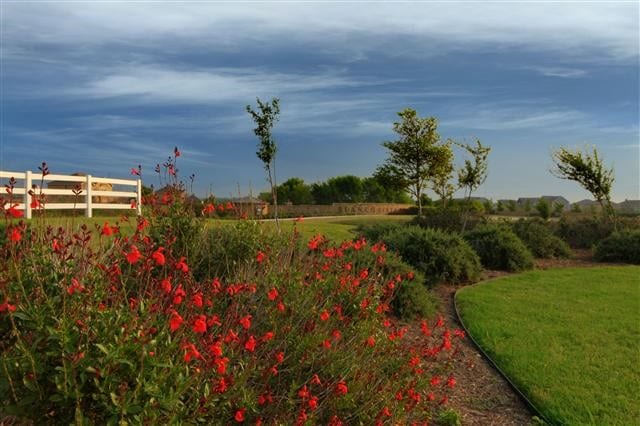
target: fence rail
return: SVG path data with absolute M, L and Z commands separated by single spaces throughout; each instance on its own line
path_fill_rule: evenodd
M 47 210 L 70 209 L 84 209 L 86 217 L 92 217 L 94 209 L 136 209 L 138 215 L 141 215 L 142 195 L 142 184 L 141 180 L 94 177 L 90 175 L 83 176 L 51 174 L 42 177 L 40 173 L 35 174 L 30 171 L 18 172 L 4 171 L 0 170 L 0 179 L 9 179 L 13 177 L 18 182 L 22 181 L 22 186 L 18 183 L 13 190 L 13 195 L 21 196 L 22 202 L 17 203 L 16 209 L 24 210 L 24 216 L 28 219 L 32 219 L 32 210 L 29 190 L 33 188 L 33 184 L 41 181 L 49 183 L 53 181 L 60 182 L 80 183 L 82 192 L 78 196 L 84 201 L 77 203 L 61 202 L 45 203 L 43 208 Z M 60 196 L 76 196 L 72 188 L 38 188 L 34 190 L 38 194 Z M 107 184 L 134 187 L 132 191 L 116 191 L 97 189 L 97 184 Z M 129 200 L 135 200 L 135 203 L 122 204 L 110 202 L 93 201 L 93 197 L 124 198 Z

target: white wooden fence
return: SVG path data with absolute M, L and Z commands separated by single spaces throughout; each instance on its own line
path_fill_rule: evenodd
M 78 196 L 85 202 L 73 203 L 44 203 L 45 210 L 55 209 L 85 209 L 85 217 L 92 217 L 93 209 L 136 209 L 139 216 L 141 214 L 142 194 L 142 184 L 140 179 L 133 180 L 94 177 L 90 175 L 81 176 L 49 174 L 43 177 L 44 182 L 56 181 L 84 183 L 82 191 Z M 33 182 L 40 185 L 42 176 L 39 172 L 34 174 L 30 171 L 20 172 L 0 171 L 0 179 L 15 178 L 18 182 L 13 190 L 14 202 L 21 198 L 22 202 L 17 203 L 17 209 L 24 210 L 24 217 L 28 219 L 32 218 L 31 198 L 28 192 L 32 187 Z M 73 189 L 43 188 L 34 189 L 36 194 L 54 195 L 75 196 Z M 121 186 L 133 186 L 135 190 L 128 191 L 94 190 L 92 184 L 109 184 Z M 127 198 L 127 203 L 99 203 L 93 202 L 92 197 Z M 135 206 L 129 201 L 135 199 Z M 7 182 L 2 181 L 2 187 Z M 2 195 L 6 198 L 6 193 Z

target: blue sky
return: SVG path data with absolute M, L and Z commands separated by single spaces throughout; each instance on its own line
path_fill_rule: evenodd
M 87 172 L 97 176 L 127 177 L 130 168 L 142 163 L 146 184 L 157 183 L 152 167 L 165 159 L 176 145 L 183 151 L 179 166 L 182 176 L 196 173 L 195 192 L 203 196 L 211 189 L 221 197 L 266 189 L 265 172 L 255 154 L 257 141 L 244 105 L 279 96 L 282 106 L 280 121 L 274 131 L 278 144 L 277 170 L 279 181 L 295 175 L 310 183 L 341 174 L 370 175 L 387 156 L 381 142 L 395 138 L 391 129 L 398 111 L 411 106 L 422 116 L 437 116 L 441 137 L 470 142 L 477 138 L 492 148 L 488 178 L 477 194 L 496 199 L 559 193 L 574 201 L 590 196 L 575 183 L 559 180 L 549 173 L 553 148 L 596 146 L 616 172 L 613 199 L 640 198 L 639 99 L 639 7 L 637 2 L 493 2 L 381 3 L 331 2 L 17 2 L 1 2 L 2 119 L 0 150 L 0 170 L 34 170 L 44 160 L 55 173 Z

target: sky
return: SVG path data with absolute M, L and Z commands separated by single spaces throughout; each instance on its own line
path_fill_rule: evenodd
M 34 170 L 45 160 L 53 173 L 83 172 L 98 176 L 127 178 L 132 167 L 142 164 L 144 184 L 159 184 L 153 166 L 166 160 L 176 145 L 182 152 L 177 168 L 185 179 L 194 172 L 196 195 L 238 196 L 267 190 L 266 172 L 256 154 L 257 140 L 245 105 L 278 97 L 281 103 L 280 119 L 273 132 L 278 146 L 276 165 L 278 181 L 297 176 L 309 183 L 340 175 L 370 176 L 387 157 L 382 142 L 397 139 L 391 127 L 401 109 L 414 108 L 421 117 L 436 116 L 441 137 L 469 143 L 477 138 L 490 147 L 489 176 L 476 195 L 497 199 L 560 194 L 574 202 L 591 196 L 576 183 L 553 177 L 551 151 L 562 146 L 573 148 L 596 147 L 617 176 L 612 191 L 613 200 L 640 199 L 639 66 L 639 2 L 623 2 L 234 2 L 0 1 L 0 69 L 1 78 L 0 169 L 14 171 Z M 465 155 L 457 150 L 456 161 L 461 164 Z

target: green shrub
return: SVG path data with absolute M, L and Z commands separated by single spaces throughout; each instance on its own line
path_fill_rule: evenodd
M 467 243 L 459 236 L 455 234 L 450 234 L 434 229 L 425 229 L 415 226 L 405 226 L 383 234 L 382 239 L 389 249 L 397 252 L 403 260 L 419 270 L 425 275 L 427 284 L 446 282 L 455 284 L 477 280 L 482 269 L 478 257 Z
M 572 247 L 586 249 L 592 248 L 593 246 L 613 233 L 615 229 L 614 224 L 610 221 L 595 217 L 574 219 L 562 217 L 555 227 L 555 233 Z M 616 219 L 618 230 L 629 230 L 640 229 L 640 218 L 636 217 L 617 217 Z
M 241 220 L 236 222 L 222 223 L 211 226 L 204 231 L 196 245 L 197 249 L 192 255 L 193 273 L 197 279 L 216 277 L 224 278 L 233 274 L 240 268 L 254 260 L 255 254 L 258 250 L 264 247 L 283 247 L 293 236 L 283 233 L 278 233 L 273 228 L 251 220 Z
M 373 222 L 375 223 L 361 225 L 357 227 L 356 232 L 360 235 L 364 237 L 368 241 L 372 243 L 380 242 L 384 234 L 402 227 L 405 225 L 401 224 L 390 221 L 388 222 Z
M 465 241 L 466 239 L 480 257 L 482 263 L 486 268 L 491 269 L 511 271 L 519 271 L 533 268 L 533 257 L 531 253 L 520 239 L 510 229 L 505 226 L 497 225 L 482 225 L 464 235 Z
M 394 293 L 390 303 L 393 314 L 399 319 L 408 320 L 419 318 L 433 317 L 437 312 L 437 301 L 425 285 L 425 278 L 423 274 L 403 261 L 396 253 L 386 252 L 384 257 L 379 257 L 379 253 L 386 250 L 382 244 L 373 245 L 371 250 L 365 250 L 349 251 L 345 253 L 345 260 L 351 261 L 357 269 L 359 264 L 364 266 L 377 263 L 386 279 L 394 281 Z
M 419 216 L 413 219 L 412 224 L 425 228 L 437 229 L 452 232 L 460 232 L 464 219 L 464 213 L 458 206 L 445 209 L 428 209 L 423 216 Z M 484 222 L 484 217 L 479 212 L 469 211 L 467 222 L 466 229 L 473 229 L 479 224 Z
M 595 247 L 594 256 L 595 260 L 601 262 L 618 262 L 636 264 L 640 264 L 640 230 L 626 230 L 628 231 L 615 232 L 608 237 L 599 242 Z
M 512 228 L 515 233 L 527 247 L 536 258 L 566 258 L 571 257 L 571 250 L 567 243 L 555 235 L 545 223 L 539 220 L 527 220 L 522 219 L 512 224 Z

